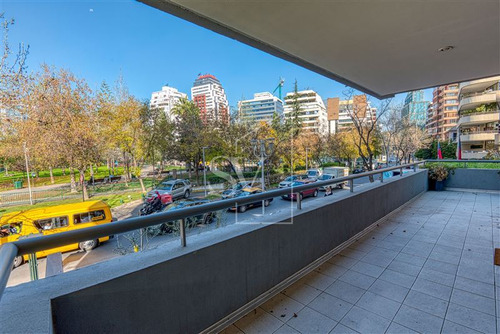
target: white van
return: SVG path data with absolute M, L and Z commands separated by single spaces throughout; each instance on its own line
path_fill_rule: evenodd
M 320 181 L 331 179 L 339 178 L 350 175 L 349 174 L 349 168 L 347 167 L 324 167 L 322 173 L 322 177 L 319 178 Z M 338 187 L 342 189 L 344 184 L 347 185 L 347 181 L 339 183 L 335 185 Z M 320 190 L 327 190 L 323 187 L 321 187 Z

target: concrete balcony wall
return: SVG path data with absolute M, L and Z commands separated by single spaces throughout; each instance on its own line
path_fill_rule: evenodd
M 221 241 L 195 251 L 99 284 L 52 299 L 51 304 L 55 331 L 76 333 L 101 332 L 149 332 L 192 333 L 201 331 L 260 296 L 380 219 L 427 189 L 427 170 L 422 170 L 400 178 L 393 178 L 384 183 L 333 202 L 316 207 L 308 205 L 294 216 L 293 223 L 264 225 L 230 239 Z
M 459 120 L 459 125 L 466 125 L 481 124 L 495 122 L 499 120 L 500 118 L 500 113 L 498 110 L 497 112 L 485 113 L 481 113 L 471 114 L 466 116 L 462 116 Z
M 500 164 L 498 169 L 483 169 L 461 168 L 455 169 L 453 174 L 448 177 L 445 184 L 447 188 L 473 189 L 486 190 L 493 190 L 500 191 Z
M 493 131 L 485 132 L 472 132 L 468 134 L 461 134 L 460 139 L 463 142 L 469 142 L 494 141 L 495 139 L 495 131 L 491 130 Z
M 464 98 L 461 99 L 459 105 L 458 110 L 470 109 L 478 106 L 483 104 L 487 104 L 500 101 L 500 91 L 492 91 L 494 92 L 485 93 Z

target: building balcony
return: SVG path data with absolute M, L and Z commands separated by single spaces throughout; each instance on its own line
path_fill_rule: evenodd
M 490 141 L 494 141 L 495 139 L 495 134 L 498 132 L 495 130 L 482 130 L 484 131 L 470 132 L 465 134 L 461 134 L 460 136 L 460 140 L 465 143 L 466 142 L 475 142 Z
M 458 124 L 461 125 L 466 125 L 481 124 L 493 122 L 496 122 L 500 120 L 500 111 L 492 111 L 490 112 L 480 112 L 467 114 L 463 116 L 460 117 Z
M 461 83 L 459 87 L 459 95 L 482 91 L 500 81 L 500 76 L 494 76 L 496 77 L 491 77 L 475 80 L 464 82 Z
M 500 103 L 500 91 L 491 91 L 493 92 L 481 93 L 464 98 L 461 99 L 458 108 L 459 111 L 464 110 L 472 109 L 477 107 L 481 105 L 493 103 Z
M 455 331 L 469 333 L 473 330 L 486 333 L 495 332 L 497 317 L 495 307 L 497 300 L 493 259 L 494 248 L 500 244 L 500 235 L 494 231 L 499 213 L 499 194 L 490 190 L 499 170 L 482 171 L 457 169 L 447 182 L 447 187 L 477 189 L 473 191 L 428 192 L 427 170 L 404 170 L 402 176 L 384 176 L 384 182 L 361 183 L 356 180 L 353 190 L 336 190 L 332 196 L 304 199 L 301 208 L 284 201 L 281 210 L 271 211 L 278 198 L 266 210 L 266 215 L 251 211 L 224 226 L 188 231 L 186 247 L 180 247 L 178 239 L 169 237 L 146 251 L 125 255 L 36 281 L 7 288 L 0 302 L 2 332 L 39 333 L 64 332 L 140 332 L 193 333 L 197 332 L 248 333 L 304 333 L 357 332 L 361 333 L 413 331 L 427 333 Z M 82 256 L 87 261 L 100 251 Z

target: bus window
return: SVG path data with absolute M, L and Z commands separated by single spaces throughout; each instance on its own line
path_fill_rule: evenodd
M 66 216 L 62 216 L 60 217 L 56 217 L 44 219 L 39 220 L 35 221 L 35 226 L 40 230 L 50 230 L 62 227 L 64 227 L 68 226 L 68 217 Z
M 104 220 L 106 218 L 104 210 L 97 210 L 93 211 L 79 214 L 75 214 L 73 218 L 74 220 L 74 224 L 87 223 L 92 221 L 92 222 Z

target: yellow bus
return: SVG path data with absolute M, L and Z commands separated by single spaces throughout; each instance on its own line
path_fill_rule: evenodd
M 9 213 L 4 215 L 0 218 L 0 245 L 33 235 L 49 235 L 103 224 L 112 222 L 112 216 L 110 208 L 107 204 L 101 201 L 88 201 L 85 202 L 61 205 L 27 210 Z M 61 252 L 65 252 L 80 249 L 84 251 L 89 251 L 96 247 L 101 243 L 109 240 L 109 236 L 68 245 L 37 252 L 37 257 L 44 257 L 50 254 Z M 14 267 L 18 266 L 28 259 L 28 255 L 15 257 Z

